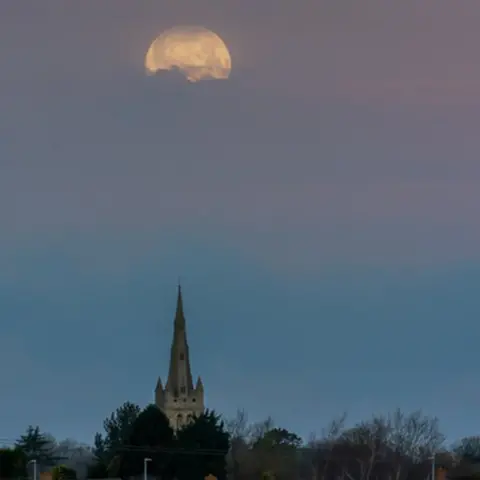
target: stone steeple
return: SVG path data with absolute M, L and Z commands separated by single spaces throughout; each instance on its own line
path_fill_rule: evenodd
M 178 290 L 176 310 L 174 322 L 174 330 L 170 353 L 170 361 L 169 372 L 167 382 L 164 389 L 160 378 L 158 379 L 155 391 L 155 402 L 158 407 L 162 409 L 169 419 L 171 424 L 174 429 L 178 429 L 193 417 L 202 413 L 204 409 L 204 389 L 200 376 L 194 388 L 191 370 L 188 341 L 187 343 L 186 324 L 183 307 L 183 301 L 181 288 L 179 284 Z
M 166 385 L 166 389 L 178 396 L 181 393 L 189 393 L 193 391 L 193 385 L 189 354 L 189 349 L 186 334 L 186 324 L 183 309 L 183 304 L 181 287 L 179 284 L 178 291 L 176 311 L 174 323 L 174 330 L 173 339 L 171 347 L 170 364 L 169 373 Z

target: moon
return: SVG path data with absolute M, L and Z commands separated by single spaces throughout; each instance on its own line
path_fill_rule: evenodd
M 179 26 L 164 31 L 152 42 L 145 56 L 145 68 L 147 75 L 153 75 L 159 71 L 167 71 L 176 68 L 185 75 L 188 81 L 193 82 L 209 79 L 229 79 L 232 67 L 231 56 L 225 43 L 217 34 L 203 27 Z

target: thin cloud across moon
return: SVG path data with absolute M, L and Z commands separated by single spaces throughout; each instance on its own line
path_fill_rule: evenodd
M 208 79 L 228 79 L 232 66 L 230 54 L 225 43 L 217 34 L 203 27 L 175 27 L 165 31 L 153 41 L 148 50 L 145 59 L 145 67 L 147 75 L 152 75 L 159 71 L 177 69 L 183 73 L 190 82 L 195 82 Z

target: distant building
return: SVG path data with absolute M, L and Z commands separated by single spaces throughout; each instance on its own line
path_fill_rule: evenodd
M 179 285 L 174 325 L 174 330 L 171 348 L 169 371 L 167 382 L 164 389 L 159 376 L 155 390 L 155 403 L 167 416 L 173 429 L 177 430 L 187 423 L 195 416 L 202 414 L 204 410 L 204 387 L 199 376 L 195 386 L 193 384 L 186 330 L 186 323 L 183 308 L 183 303 L 181 287 Z

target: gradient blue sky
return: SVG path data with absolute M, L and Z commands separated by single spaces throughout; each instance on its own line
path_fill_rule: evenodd
M 478 0 L 373 1 L 350 2 L 306 0 L 89 1 L 44 0 L 31 3 L 3 0 L 0 5 L 0 230 L 0 350 L 2 438 L 15 439 L 30 422 L 57 436 L 90 441 L 108 414 L 127 399 L 144 405 L 152 400 L 157 375 L 166 376 L 178 276 L 182 278 L 194 374 L 202 374 L 209 406 L 228 415 L 243 407 L 254 421 L 270 415 L 280 424 L 305 436 L 321 429 L 333 417 L 347 410 L 351 422 L 399 407 L 438 415 L 449 439 L 478 432 L 477 415 L 480 396 L 478 361 L 480 260 L 479 179 L 480 63 L 478 59 L 480 8 Z M 178 73 L 145 77 L 142 58 L 149 44 L 163 29 L 178 25 L 203 25 L 222 35 L 231 50 L 234 68 L 230 81 L 187 84 Z

